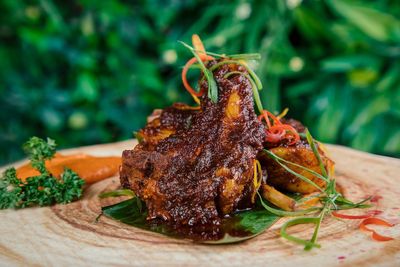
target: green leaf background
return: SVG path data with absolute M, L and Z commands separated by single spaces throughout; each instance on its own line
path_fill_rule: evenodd
M 369 1 L 328 0 L 324 1 L 293 0 L 249 1 L 129 1 L 113 0 L 103 1 L 83 0 L 79 1 L 43 0 L 2 0 L 0 4 L 0 152 L 0 163 L 4 164 L 21 158 L 23 153 L 19 146 L 31 136 L 52 137 L 62 148 L 121 140 L 133 137 L 131 133 L 144 125 L 146 116 L 155 108 L 163 107 L 177 101 L 192 101 L 183 88 L 180 79 L 181 68 L 191 54 L 176 41 L 190 42 L 191 33 L 199 33 L 209 51 L 229 54 L 257 52 L 263 56 L 256 70 L 264 85 L 261 97 L 265 107 L 273 111 L 279 111 L 285 107 L 290 107 L 289 116 L 302 120 L 308 126 L 315 137 L 325 142 L 341 144 L 379 154 L 400 157 L 400 2 L 391 0 Z M 198 73 L 194 71 L 190 76 L 193 82 Z

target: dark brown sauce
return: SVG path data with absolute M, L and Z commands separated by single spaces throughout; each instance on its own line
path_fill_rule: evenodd
M 148 220 L 148 214 L 147 210 L 142 210 L 142 203 L 135 198 L 133 198 L 108 207 L 103 208 L 103 213 L 107 216 L 133 226 L 149 231 L 158 233 L 180 239 L 189 239 L 195 242 L 203 243 L 216 244 L 231 243 L 243 241 L 251 238 L 273 225 L 279 218 L 263 209 L 258 208 L 238 212 L 230 216 L 226 216 L 216 223 L 210 224 L 202 224 L 194 226 L 182 225 L 167 223 L 161 219 Z
M 216 225 L 211 224 L 192 227 L 186 226 L 172 227 L 174 226 L 165 226 L 170 228 L 174 238 L 183 238 L 192 240 L 195 242 L 201 242 L 199 243 L 214 241 L 222 241 L 225 237 L 235 238 L 239 240 L 249 238 L 255 235 L 250 231 L 237 226 L 240 224 L 240 218 L 232 216 L 221 219 L 220 224 Z

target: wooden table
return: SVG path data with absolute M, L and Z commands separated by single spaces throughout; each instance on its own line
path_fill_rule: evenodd
M 397 224 L 394 228 L 376 228 L 382 233 L 393 236 L 395 240 L 387 242 L 378 242 L 371 240 L 370 235 L 358 229 L 359 220 L 339 220 L 329 217 L 323 223 L 319 238 L 322 248 L 306 252 L 299 246 L 288 242 L 279 237 L 278 230 L 284 220 L 280 221 L 269 230 L 255 238 L 239 244 L 213 246 L 194 244 L 189 241 L 173 239 L 131 227 L 103 217 L 96 224 L 95 220 L 103 206 L 114 200 L 99 200 L 97 195 L 101 192 L 116 188 L 120 185 L 117 176 L 95 184 L 86 189 L 83 200 L 66 205 L 58 205 L 46 208 L 31 208 L 17 211 L 11 210 L 0 211 L 0 266 L 182 266 L 366 266 L 400 266 L 400 160 L 368 154 L 343 147 L 330 145 L 329 150 L 336 164 L 336 176 L 339 183 L 343 186 L 345 195 L 354 201 L 369 195 L 376 195 L 376 208 L 385 211 L 379 216 Z M 135 140 L 111 144 L 92 146 L 66 150 L 65 153 L 83 152 L 95 155 L 121 155 L 122 150 L 132 148 L 135 144 Z M 303 226 L 294 227 L 291 232 L 303 237 L 311 237 L 312 227 Z

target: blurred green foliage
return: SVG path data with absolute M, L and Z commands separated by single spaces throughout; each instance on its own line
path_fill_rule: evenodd
M 0 22 L 0 163 L 5 163 L 22 157 L 20 145 L 32 135 L 55 138 L 62 148 L 126 139 L 145 123 L 145 117 L 155 108 L 163 107 L 177 101 L 191 101 L 181 85 L 180 76 L 181 67 L 191 55 L 176 40 L 190 42 L 191 33 L 200 33 L 208 50 L 219 53 L 261 52 L 263 58 L 256 69 L 265 86 L 262 95 L 264 105 L 274 112 L 290 106 L 289 116 L 302 120 L 311 130 L 315 136 L 325 142 L 343 144 L 362 150 L 393 156 L 400 156 L 400 2 L 395 0 L 363 1 L 328 0 L 324 1 L 276 0 L 260 1 L 163 1 L 83 0 L 79 1 L 33 0 L 2 0 Z

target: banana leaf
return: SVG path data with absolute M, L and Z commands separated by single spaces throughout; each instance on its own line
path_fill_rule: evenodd
M 262 208 L 257 206 L 255 209 L 239 212 L 228 218 L 223 218 L 220 225 L 175 228 L 159 221 L 148 221 L 146 218 L 148 214 L 145 205 L 136 197 L 102 208 L 103 215 L 126 224 L 142 229 L 175 238 L 182 239 L 189 239 L 199 243 L 212 244 L 224 244 L 241 242 L 252 238 L 260 234 L 272 226 L 280 217 L 273 214 Z

